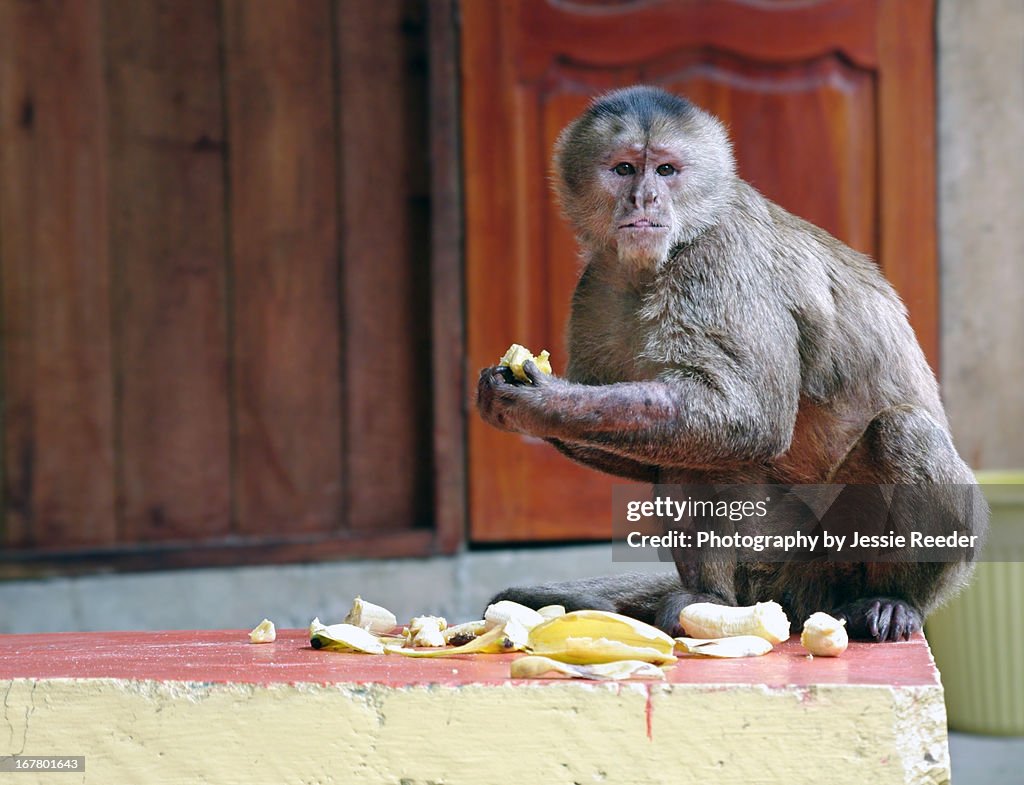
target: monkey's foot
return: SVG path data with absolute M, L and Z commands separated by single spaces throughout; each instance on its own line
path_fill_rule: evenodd
M 921 630 L 923 623 L 922 615 L 917 609 L 902 600 L 881 597 L 856 600 L 833 611 L 832 615 L 847 622 L 847 632 L 851 639 L 879 642 L 908 640 L 913 633 Z

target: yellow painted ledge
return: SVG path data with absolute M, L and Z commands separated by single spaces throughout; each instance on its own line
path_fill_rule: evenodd
M 83 773 L 25 773 L 6 775 L 14 785 L 90 782 L 98 785 L 300 783 L 431 785 L 642 783 L 811 783 L 822 785 L 950 782 L 942 686 L 831 685 L 771 688 L 753 685 L 544 682 L 490 684 L 389 686 L 382 684 L 226 684 L 108 678 L 1 679 L 0 752 L 30 755 L 86 755 Z

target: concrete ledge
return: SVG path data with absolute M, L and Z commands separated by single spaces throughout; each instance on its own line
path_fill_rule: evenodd
M 510 655 L 438 660 L 414 660 L 312 651 L 302 630 L 284 631 L 274 645 L 250 645 L 244 632 L 107 633 L 0 636 L 0 754 L 87 756 L 84 774 L 21 774 L 18 785 L 69 781 L 112 785 L 146 783 L 372 783 L 470 785 L 485 783 L 662 783 L 679 780 L 719 783 L 946 783 L 949 771 L 942 689 L 923 636 L 903 644 L 855 645 L 840 660 L 807 659 L 794 639 L 763 658 L 728 661 L 683 659 L 670 671 L 668 683 L 628 682 L 512 681 L 507 678 Z

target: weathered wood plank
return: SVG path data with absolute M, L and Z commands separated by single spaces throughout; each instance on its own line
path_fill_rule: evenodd
M 5 516 L 0 516 L 0 542 L 16 548 L 40 543 L 107 544 L 115 538 L 113 437 L 106 148 L 101 15 L 98 0 L 70 3 L 0 3 L 0 263 L 2 269 Z
M 455 551 L 465 539 L 467 521 L 465 355 L 465 294 L 463 260 L 462 174 L 459 151 L 460 105 L 458 95 L 459 61 L 455 0 L 434 0 L 428 6 L 431 193 L 431 256 L 432 350 L 434 463 L 434 517 L 439 551 Z
M 346 495 L 350 526 L 356 529 L 395 529 L 425 518 L 431 510 L 430 429 L 432 386 L 453 384 L 451 374 L 436 379 L 429 368 L 429 294 L 430 255 L 427 204 L 429 164 L 424 154 L 428 128 L 423 43 L 423 6 L 401 0 L 382 0 L 372 3 L 342 0 L 338 12 L 338 84 L 340 99 L 343 298 L 345 341 L 343 373 L 345 392 Z
M 139 3 L 134 0 L 108 0 L 104 24 L 108 41 L 111 147 L 112 250 L 115 266 L 115 312 L 124 540 L 135 541 L 188 538 L 200 539 L 227 531 L 230 524 L 229 441 L 225 277 L 224 163 L 219 11 L 215 0 Z
M 332 14 L 327 0 L 228 0 L 225 4 L 225 50 L 228 79 L 227 103 L 230 148 L 231 260 L 233 275 L 233 313 L 234 397 L 237 418 L 236 481 L 238 528 L 243 533 L 328 531 L 338 526 L 342 518 L 340 337 L 336 143 L 332 73 Z M 371 157 L 364 152 L 362 178 L 379 178 L 380 171 L 370 171 Z

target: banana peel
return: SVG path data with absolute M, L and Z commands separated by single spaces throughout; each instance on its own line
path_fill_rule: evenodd
M 764 655 L 773 650 L 773 645 L 762 637 L 753 635 L 743 635 L 712 639 L 703 639 L 684 637 L 675 638 L 676 652 L 718 658 L 738 658 L 758 656 Z
M 664 670 L 653 663 L 635 660 L 621 660 L 612 662 L 586 665 L 565 663 L 548 657 L 537 655 L 530 655 L 514 659 L 510 666 L 510 678 L 557 678 L 564 677 L 594 680 L 620 680 L 634 678 L 665 680 Z
M 386 651 L 384 645 L 378 637 L 369 631 L 351 624 L 343 623 L 326 626 L 321 623 L 317 617 L 310 624 L 309 635 L 312 648 L 348 652 L 354 652 L 372 654 L 382 654 Z
M 591 665 L 626 660 L 636 660 L 661 665 L 675 662 L 674 650 L 675 642 L 670 636 L 650 625 L 616 613 L 596 610 L 578 610 L 553 618 L 530 630 L 527 648 L 531 654 L 541 655 L 561 662 L 578 665 Z

